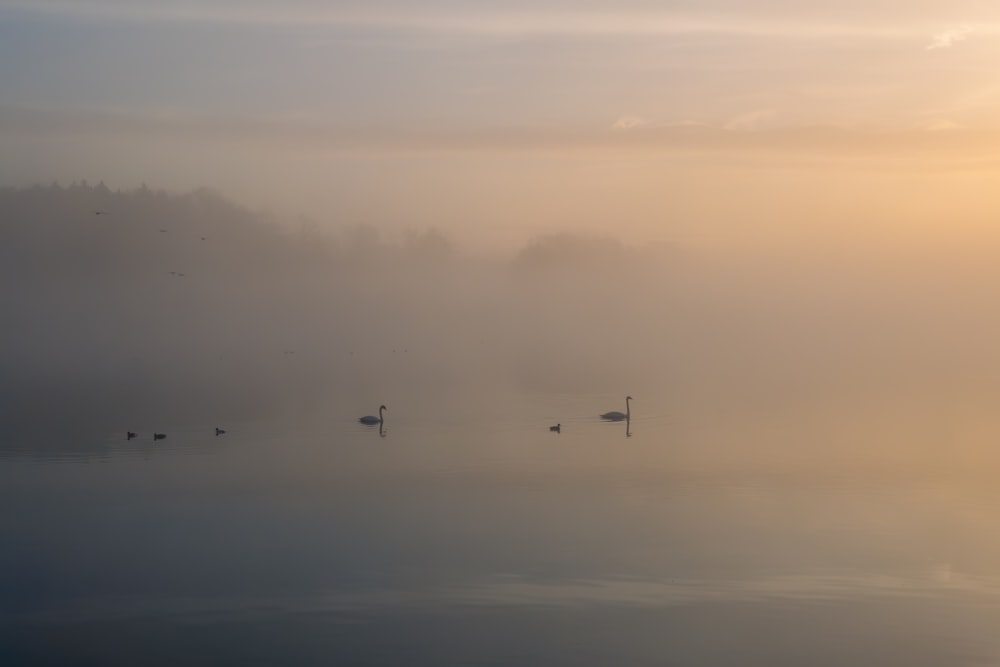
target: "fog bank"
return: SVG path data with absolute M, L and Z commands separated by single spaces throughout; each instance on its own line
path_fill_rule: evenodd
M 466 253 L 441 231 L 420 228 L 390 238 L 373 226 L 345 224 L 328 231 L 315 225 L 283 226 L 206 190 L 177 195 L 144 188 L 126 192 L 78 185 L 0 190 L 0 297 L 6 325 L 1 332 L 0 418 L 4 432 L 41 441 L 50 433 L 100 433 L 321 409 L 349 414 L 392 400 L 398 403 L 438 396 L 446 403 L 499 391 L 634 394 L 658 397 L 646 410 L 684 423 L 744 423 L 767 432 L 786 414 L 806 415 L 824 432 L 850 437 L 851 421 L 838 423 L 838 413 L 921 415 L 912 422 L 915 435 L 927 435 L 927 415 L 935 412 L 940 434 L 972 429 L 960 438 L 985 441 L 994 434 L 983 418 L 1000 392 L 1000 316 L 995 310 L 1000 283 L 991 245 L 962 243 L 932 248 L 818 246 L 745 252 L 664 244 L 633 247 L 606 237 L 564 233 L 528 238 L 512 256 L 487 258 Z

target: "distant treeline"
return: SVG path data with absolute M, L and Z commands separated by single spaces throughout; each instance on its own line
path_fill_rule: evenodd
M 71 184 L 0 189 L 0 275 L 23 278 L 33 274 L 85 277 L 117 276 L 147 273 L 151 270 L 183 271 L 184 267 L 210 273 L 225 272 L 297 271 L 307 268 L 368 265 L 378 262 L 437 265 L 455 258 L 455 247 L 447 235 L 436 229 L 407 230 L 396 244 L 385 241 L 377 227 L 337 222 L 322 225 L 314 221 L 300 220 L 296 225 L 280 224 L 272 215 L 239 206 L 207 187 L 179 195 L 143 186 L 127 191 L 109 189 L 103 182 L 91 186 L 85 181 Z M 514 270 L 616 270 L 646 262 L 659 262 L 674 258 L 673 249 L 661 247 L 654 253 L 640 254 L 614 239 L 561 233 L 529 240 L 509 263 Z
M 206 187 L 186 194 L 173 194 L 143 186 L 134 190 L 112 191 L 102 182 L 93 187 L 85 181 L 65 187 L 56 184 L 23 188 L 0 188 L 0 271 L 11 278 L 54 273 L 62 277 L 93 278 L 141 274 L 154 270 L 184 272 L 185 268 L 203 273 L 292 271 L 343 264 L 367 263 L 390 254 L 393 260 L 439 261 L 451 255 L 451 242 L 436 230 L 409 231 L 399 245 L 383 243 L 378 230 L 371 226 L 344 227 L 341 233 L 321 229 L 318 224 L 302 222 L 297 226 L 280 225 L 270 214 L 247 210 Z

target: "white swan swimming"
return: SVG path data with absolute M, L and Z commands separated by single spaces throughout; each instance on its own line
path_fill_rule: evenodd
M 609 421 L 615 421 L 630 420 L 630 410 L 629 401 L 634 399 L 630 396 L 626 396 L 626 412 L 614 411 L 607 412 L 600 415 L 600 418 Z
M 370 425 L 382 424 L 384 420 L 382 413 L 387 409 L 385 405 L 380 405 L 379 410 L 379 416 L 377 417 L 369 415 L 365 416 L 359 418 L 359 422 L 363 424 Z

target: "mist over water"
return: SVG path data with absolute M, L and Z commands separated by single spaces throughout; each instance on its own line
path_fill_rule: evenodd
M 829 247 L 737 253 L 675 245 L 630 246 L 612 237 L 556 234 L 529 239 L 511 256 L 471 256 L 436 229 L 414 230 L 393 238 L 368 225 L 330 231 L 305 223 L 288 226 L 246 210 L 207 190 L 179 196 L 146 189 L 119 193 L 87 186 L 7 189 L 0 195 L 3 328 L 2 422 L 6 432 L 44 447 L 51 434 L 71 434 L 80 442 L 127 430 L 154 431 L 162 424 L 199 424 L 264 415 L 371 411 L 379 405 L 489 404 L 497 392 L 614 396 L 615 410 L 626 393 L 648 396 L 638 414 L 669 416 L 677 429 L 736 430 L 740 440 L 751 442 L 755 461 L 814 456 L 821 460 L 906 463 L 935 467 L 952 463 L 993 464 L 991 405 L 1000 392 L 1000 318 L 992 307 L 999 283 L 989 247 L 956 244 L 929 249 Z
M 55 186 L 0 191 L 0 489 L 0 526 L 9 546 L 0 555 L 0 657 L 18 663 L 174 664 L 190 659 L 247 664 L 662 664 L 668 657 L 684 664 L 986 664 L 1000 654 L 994 635 L 1000 542 L 991 526 L 1000 502 L 994 489 L 1000 371 L 997 273 L 988 244 L 930 248 L 802 247 L 799 252 L 627 244 L 613 237 L 563 233 L 527 238 L 513 253 L 473 254 L 438 229 L 392 234 L 376 227 L 289 225 L 249 211 L 208 190 L 185 194 Z M 625 395 L 633 395 L 629 422 L 606 423 L 597 415 L 625 408 Z M 382 427 L 357 423 L 387 405 Z

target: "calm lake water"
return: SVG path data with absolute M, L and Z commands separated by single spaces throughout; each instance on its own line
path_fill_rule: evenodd
M 421 397 L 422 406 L 389 400 L 385 434 L 355 421 L 378 408 L 339 400 L 314 413 L 225 423 L 226 435 L 214 437 L 214 424 L 122 424 L 122 431 L 80 441 L 39 442 L 6 441 L 0 452 L 0 664 L 240 665 L 1000 665 L 1000 498 L 995 465 L 927 465 L 929 450 L 948 460 L 948 434 L 932 433 L 919 465 L 909 465 L 897 441 L 884 458 L 872 454 L 879 438 L 906 438 L 912 429 L 884 429 L 844 454 L 846 435 L 832 436 L 822 421 L 803 419 L 793 428 L 778 409 L 766 420 L 708 410 L 692 415 L 662 398 L 636 393 L 631 424 L 600 422 L 597 413 L 625 408 L 620 395 L 521 395 Z M 152 430 L 164 430 L 168 439 L 153 442 Z M 127 442 L 124 429 L 139 430 L 139 437 Z

